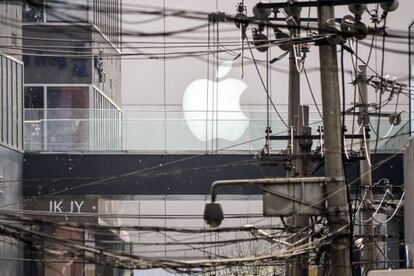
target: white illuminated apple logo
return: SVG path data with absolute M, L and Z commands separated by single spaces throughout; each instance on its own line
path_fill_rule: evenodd
M 183 107 L 185 119 L 188 126 L 192 132 L 199 140 L 204 142 L 211 139 L 220 138 L 229 141 L 235 141 L 241 138 L 245 132 L 250 120 L 242 113 L 240 105 L 240 98 L 247 86 L 243 81 L 233 78 L 222 80 L 230 71 L 234 62 L 232 61 L 225 61 L 219 66 L 217 78 L 221 80 L 217 83 L 207 79 L 199 79 L 192 82 L 185 91 L 183 98 Z

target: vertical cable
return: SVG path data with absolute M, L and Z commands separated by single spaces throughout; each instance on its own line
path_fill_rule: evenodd
M 210 45 L 211 25 L 209 21 L 208 28 L 208 34 L 207 43 L 208 47 L 207 62 L 207 80 L 206 99 L 206 108 L 205 135 L 205 140 L 206 152 L 208 152 L 208 130 L 209 112 L 209 104 L 208 106 L 209 98 L 209 92 L 210 86 L 209 88 L 210 80 L 210 71 L 209 73 L 210 65 Z
M 270 106 L 269 97 L 266 97 L 266 146 L 269 153 L 270 150 Z M 270 53 L 269 52 L 271 48 L 269 47 L 268 51 L 266 53 L 266 89 L 269 93 L 269 87 L 270 75 L 269 77 L 270 71 L 269 64 L 269 57 Z M 268 25 L 266 29 L 267 31 L 267 37 L 269 37 L 269 29 Z
M 214 83 L 213 81 L 212 89 L 211 98 L 212 96 L 211 103 L 211 151 L 214 151 L 214 114 L 215 116 L 214 107 L 215 95 L 216 87 L 215 82 Z M 215 59 L 213 59 L 213 67 L 212 65 L 213 70 L 213 74 L 212 79 L 215 81 L 216 79 L 216 70 Z M 217 25 L 213 24 L 213 40 L 215 44 L 216 39 L 215 30 L 216 26 Z
M 219 127 L 218 129 L 219 119 L 219 111 L 218 113 L 219 107 L 219 84 L 218 86 L 219 81 L 218 77 L 219 63 L 219 23 L 217 20 L 216 35 L 216 83 L 215 81 L 216 89 L 216 96 L 215 100 L 216 102 L 215 108 L 216 116 L 216 150 L 220 149 L 219 148 L 218 143 L 218 133 Z
M 387 14 L 385 14 L 384 19 L 384 21 L 382 47 L 381 52 L 382 50 L 381 64 L 380 87 L 379 102 L 379 106 L 377 114 L 377 120 L 376 137 L 374 153 L 378 153 L 377 152 L 378 143 L 379 139 L 380 119 L 381 110 L 382 106 L 382 95 L 384 91 L 383 79 L 384 75 L 385 52 L 385 46 L 386 34 L 385 30 L 386 28 Z
M 346 151 L 345 144 L 345 119 L 346 97 L 345 90 L 344 57 L 344 49 L 342 46 L 341 51 L 341 70 L 342 92 L 342 128 L 341 132 L 342 136 L 341 143 L 342 141 L 342 152 Z M 347 174 L 345 166 L 345 161 L 344 154 L 342 154 L 342 162 L 346 187 L 346 193 L 347 197 L 348 209 L 350 224 L 350 229 L 349 242 L 352 249 L 354 230 L 354 225 L 352 211 L 352 204 L 350 198 L 350 186 L 346 183 L 348 183 Z M 349 252 L 351 263 L 353 255 L 351 249 Z M 352 265 L 351 268 L 352 275 L 354 275 L 354 271 Z
M 358 71 L 357 67 L 354 65 L 354 61 L 353 56 L 351 56 L 351 60 L 354 66 L 354 76 L 355 80 L 353 98 L 354 107 L 352 117 L 352 134 L 354 134 L 355 125 L 356 109 L 355 105 L 356 103 L 356 98 L 357 86 L 359 86 L 358 80 L 359 81 L 358 76 L 357 78 Z M 353 151 L 353 147 L 354 139 L 352 135 L 351 140 L 351 144 L 350 148 L 352 152 Z M 359 41 L 355 42 L 358 43 L 358 42 Z
M 165 36 L 166 30 L 166 0 L 163 0 L 163 32 L 164 30 L 163 39 L 163 101 L 164 129 L 164 151 L 166 154 L 167 150 L 167 115 L 166 88 L 166 34 Z

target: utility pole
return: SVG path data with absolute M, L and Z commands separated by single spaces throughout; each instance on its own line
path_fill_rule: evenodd
M 304 126 L 308 124 L 308 107 L 302 107 L 300 101 L 300 73 L 297 68 L 296 61 L 295 45 L 292 45 L 290 51 L 289 59 L 288 110 L 288 124 L 294 135 L 302 135 L 304 131 Z M 305 169 L 305 159 L 304 155 L 305 151 L 305 147 L 300 143 L 298 139 L 293 139 L 290 146 L 292 155 L 296 156 L 289 171 L 289 177 L 302 177 L 308 174 Z M 307 274 L 308 262 L 306 255 L 302 255 L 293 260 L 293 259 L 288 260 L 286 266 L 286 275 L 291 276 L 300 276 Z M 296 8 L 292 9 L 285 9 L 285 12 L 292 17 L 294 21 L 289 23 L 294 25 L 290 30 L 290 35 L 294 37 L 299 32 L 300 16 L 301 8 Z M 309 220 L 308 216 L 302 215 L 294 215 L 287 220 L 287 221 L 290 226 L 302 228 L 309 225 Z M 299 235 L 293 242 L 301 238 Z
M 336 45 L 331 45 L 326 42 L 319 46 L 321 81 L 324 135 L 325 155 L 325 177 L 330 178 L 326 183 L 327 201 L 328 207 L 327 216 L 329 231 L 334 237 L 332 244 L 328 247 L 328 252 L 331 262 L 331 270 L 337 276 L 351 276 L 352 274 L 350 255 L 351 244 L 349 244 L 349 212 L 347 198 L 347 190 L 345 186 L 344 171 L 342 156 L 342 140 L 343 136 L 341 124 L 340 99 L 338 75 L 337 49 Z M 321 33 L 324 33 L 329 21 L 335 18 L 334 9 L 332 5 L 318 5 L 318 25 Z M 319 3 L 330 2 L 329 0 L 318 0 Z
M 288 110 L 288 124 L 290 128 L 290 131 L 293 131 L 293 135 L 301 135 L 300 131 L 302 130 L 302 120 L 305 115 L 301 112 L 300 103 L 300 77 L 296 67 L 296 57 L 293 46 L 291 47 L 289 61 L 289 87 Z M 293 143 L 289 146 L 293 149 L 290 153 L 296 157 L 293 161 L 289 173 L 289 177 L 300 177 L 305 175 L 304 166 L 304 153 L 303 149 L 299 144 L 299 139 L 295 139 L 288 143 Z M 288 276 L 299 276 L 303 275 L 307 268 L 306 261 L 304 256 L 300 256 L 295 260 L 291 259 L 287 261 L 286 270 Z M 287 220 L 289 225 L 296 228 L 306 226 L 310 223 L 308 217 L 303 215 L 294 215 Z M 296 241 L 295 239 L 290 242 Z M 300 237 L 295 238 L 299 239 Z
M 375 242 L 373 220 L 368 221 L 372 217 L 368 209 L 371 204 L 373 199 L 372 184 L 372 176 L 369 161 L 370 147 L 370 143 L 363 139 L 361 141 L 361 149 L 366 151 L 366 159 L 360 161 L 361 189 L 364 193 L 365 200 L 369 203 L 367 207 L 361 207 L 362 221 L 367 221 L 362 227 L 362 233 L 364 236 L 364 246 L 362 251 L 363 259 L 366 262 L 364 271 L 368 271 L 375 268 L 376 250 L 375 245 L 371 242 Z M 361 134 L 363 134 L 369 126 L 368 99 L 367 86 L 366 65 L 359 65 L 358 70 L 357 83 L 360 94 L 359 107 L 361 130 Z

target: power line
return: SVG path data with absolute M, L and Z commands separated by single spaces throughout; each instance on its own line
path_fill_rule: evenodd
M 246 35 L 246 39 L 248 47 L 254 62 L 255 67 L 261 82 L 264 90 L 267 96 L 267 98 L 273 107 L 273 108 L 281 121 L 287 128 L 288 126 L 287 124 L 277 109 L 269 93 L 262 77 L 256 61 L 250 43 Z

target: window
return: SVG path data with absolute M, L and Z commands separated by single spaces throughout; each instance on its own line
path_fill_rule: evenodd
M 43 22 L 44 20 L 44 1 L 42 0 L 33 0 L 29 2 L 28 1 L 24 1 L 23 6 L 23 22 Z
M 1 111 L 2 115 L 2 130 L 1 128 L 2 137 L 1 142 L 5 144 L 7 143 L 7 122 L 8 124 L 7 117 L 7 58 L 1 56 L 1 61 L 2 73 L 1 77 L 2 87 L 2 95 L 1 93 L 2 103 Z
M 59 1 L 54 1 L 50 3 L 46 10 L 46 22 L 87 22 L 88 16 L 88 0 L 61 0 Z
M 24 101 L 23 94 L 23 67 L 18 65 L 17 66 L 16 80 L 17 90 L 16 105 L 17 111 L 16 109 L 17 119 L 16 117 L 17 122 L 16 126 L 17 134 L 17 148 L 22 149 L 23 149 L 23 126 L 24 128 L 23 121 L 23 109 L 24 104 L 23 101 Z
M 25 87 L 24 92 L 25 103 L 24 104 L 26 109 L 35 109 L 44 108 L 44 88 L 42 87 Z
M 23 147 L 22 143 L 23 123 L 22 116 L 23 110 L 22 81 L 22 64 L 19 63 L 0 54 L 0 92 L 1 90 L 0 99 L 0 143 L 4 145 L 19 149 Z
M 42 87 L 25 87 L 24 90 L 24 96 L 25 116 L 25 120 L 30 121 L 42 120 L 44 117 L 44 88 Z
M 50 108 L 88 108 L 89 97 L 88 92 L 88 87 L 48 87 L 47 92 L 48 93 L 47 98 L 47 107 Z
M 12 145 L 12 136 L 13 132 L 12 123 L 12 99 L 13 95 L 12 88 L 12 64 L 11 60 L 7 59 L 6 61 L 7 67 L 6 65 L 7 75 L 7 94 L 7 107 L 6 105 L 7 113 L 7 136 L 6 143 L 10 145 Z
M 47 150 L 60 150 L 78 150 L 80 151 L 89 149 L 89 115 L 88 111 L 89 103 L 89 87 L 47 87 Z

